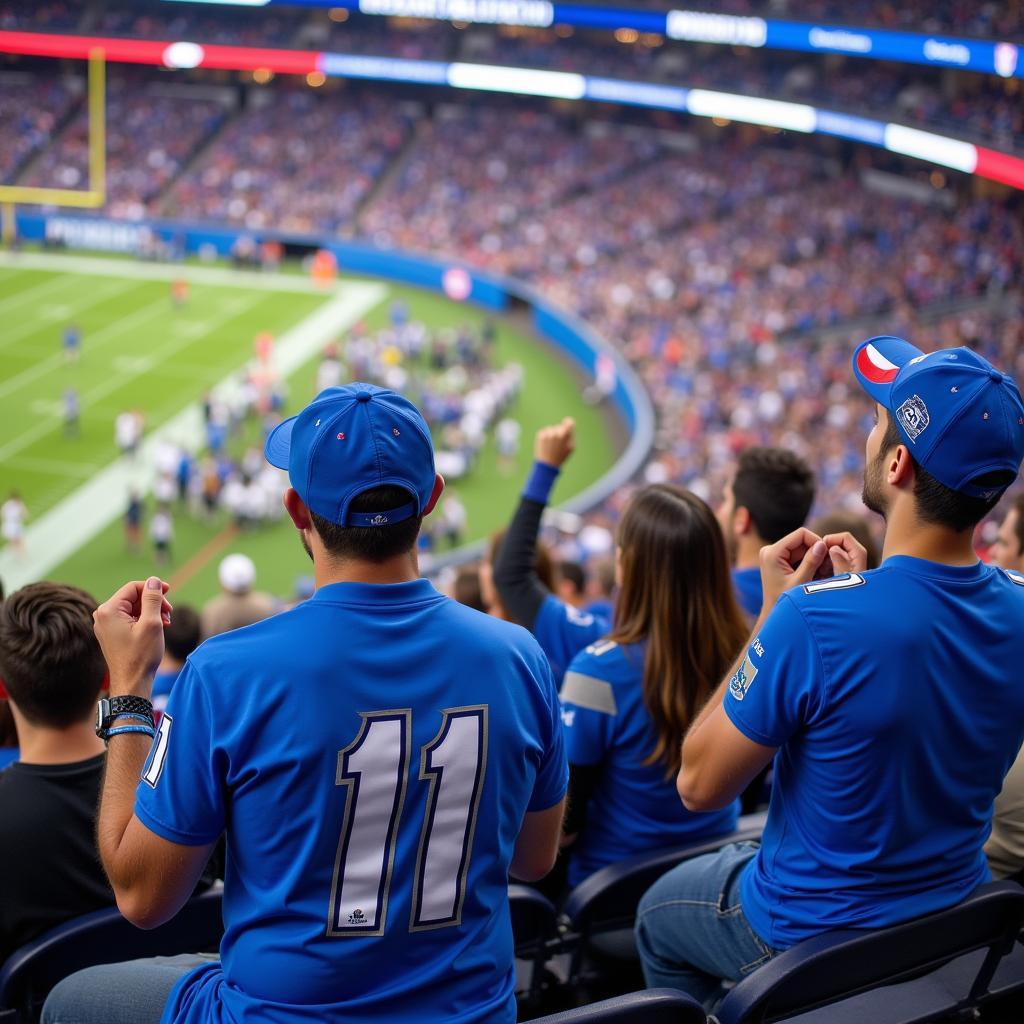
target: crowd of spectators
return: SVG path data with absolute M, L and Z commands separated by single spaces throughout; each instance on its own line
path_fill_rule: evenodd
M 107 212 L 114 216 L 135 219 L 142 217 L 196 149 L 227 117 L 226 104 L 205 95 L 181 94 L 146 77 L 122 73 L 111 76 L 107 97 L 106 166 Z M 22 184 L 65 189 L 83 189 L 88 184 L 89 112 L 84 108 L 34 164 Z
M 296 232 L 338 232 L 350 219 L 411 133 L 413 120 L 384 98 L 362 96 L 358 102 L 347 102 L 300 87 L 259 91 L 249 109 L 233 120 L 211 147 L 172 188 L 162 207 L 168 215 L 240 223 L 251 229 L 273 227 Z
M 49 81 L 38 76 L 18 73 L 0 78 L 0 137 L 5 140 L 0 152 L 0 182 L 11 183 L 32 155 L 51 142 L 55 131 L 68 115 L 82 93 L 62 80 Z M 25 93 L 30 93 L 35 103 L 25 104 Z

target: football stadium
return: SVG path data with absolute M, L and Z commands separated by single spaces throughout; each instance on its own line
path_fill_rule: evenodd
M 178 1024 L 266 1022 L 641 1024 L 1016 1024 L 1024 1019 L 1024 399 L 1024 5 L 1017 0 L 703 0 L 693 9 L 647 0 L 0 0 L 0 1024 Z

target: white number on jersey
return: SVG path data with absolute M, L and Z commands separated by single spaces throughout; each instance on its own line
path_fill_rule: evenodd
M 147 763 L 144 767 L 141 780 L 155 789 L 163 770 L 168 751 L 169 735 L 173 721 L 171 716 L 164 714 L 161 719 Z
M 381 935 L 385 929 L 397 839 L 407 787 L 412 716 L 409 710 L 362 713 L 363 723 L 354 741 L 339 753 L 336 782 L 349 790 L 333 876 L 328 936 Z M 410 930 L 423 930 L 459 924 L 487 755 L 487 706 L 445 710 L 439 734 L 421 750 L 419 780 L 429 782 L 430 788 L 417 855 Z

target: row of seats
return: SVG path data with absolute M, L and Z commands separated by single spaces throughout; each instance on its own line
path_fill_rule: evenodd
M 885 929 L 830 931 L 790 948 L 734 987 L 709 1019 L 720 1024 L 758 1024 L 782 1020 L 794 1024 L 923 1024 L 928 1021 L 976 1019 L 979 1008 L 1024 999 L 1024 889 L 1015 881 L 986 884 L 955 907 Z M 646 888 L 676 864 L 735 842 L 758 838 L 764 816 L 754 815 L 741 819 L 738 831 L 715 840 L 630 859 L 597 872 L 570 892 L 560 912 L 543 895 L 528 886 L 510 885 L 509 894 L 519 980 L 520 1019 L 545 1024 L 704 1024 L 708 1020 L 702 1007 L 686 994 L 667 989 L 631 992 L 589 1003 L 594 993 L 643 987 L 631 931 L 637 905 Z M 98 911 L 59 926 L 8 958 L 0 971 L 0 1024 L 33 1024 L 50 989 L 67 975 L 95 963 L 217 949 L 222 933 L 222 885 L 192 899 L 169 923 L 148 932 L 135 929 L 114 909 Z M 588 1001 L 588 1005 L 541 1017 L 534 1015 L 551 1000 L 553 987 L 561 990 L 566 1002 Z

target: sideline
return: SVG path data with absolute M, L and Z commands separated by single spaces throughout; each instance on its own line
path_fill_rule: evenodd
M 200 404 L 197 400 L 147 435 L 135 458 L 122 457 L 102 468 L 95 476 L 26 527 L 24 553 L 19 557 L 8 547 L 0 551 L 0 577 L 8 593 L 30 582 L 41 579 L 114 520 L 120 517 L 132 487 L 147 494 L 153 484 L 155 451 L 165 441 L 198 450 L 205 447 L 205 432 Z M 387 287 L 383 284 L 346 282 L 337 289 L 333 297 L 280 337 L 275 346 L 274 362 L 282 377 L 289 377 L 339 333 L 356 322 L 386 297 Z M 213 389 L 216 394 L 228 395 L 238 387 L 238 366 Z M 116 264 L 100 260 L 107 268 L 105 274 L 117 274 Z M 251 275 L 268 286 L 272 276 Z
M 140 280 L 170 281 L 182 279 L 191 283 L 299 293 L 329 295 L 340 286 L 333 284 L 326 288 L 314 284 L 306 275 L 240 270 L 191 264 L 140 263 L 125 259 L 28 252 L 13 253 L 0 251 L 0 268 L 15 270 L 34 270 L 69 273 Z M 340 288 L 356 284 L 372 284 L 368 279 L 341 278 Z

